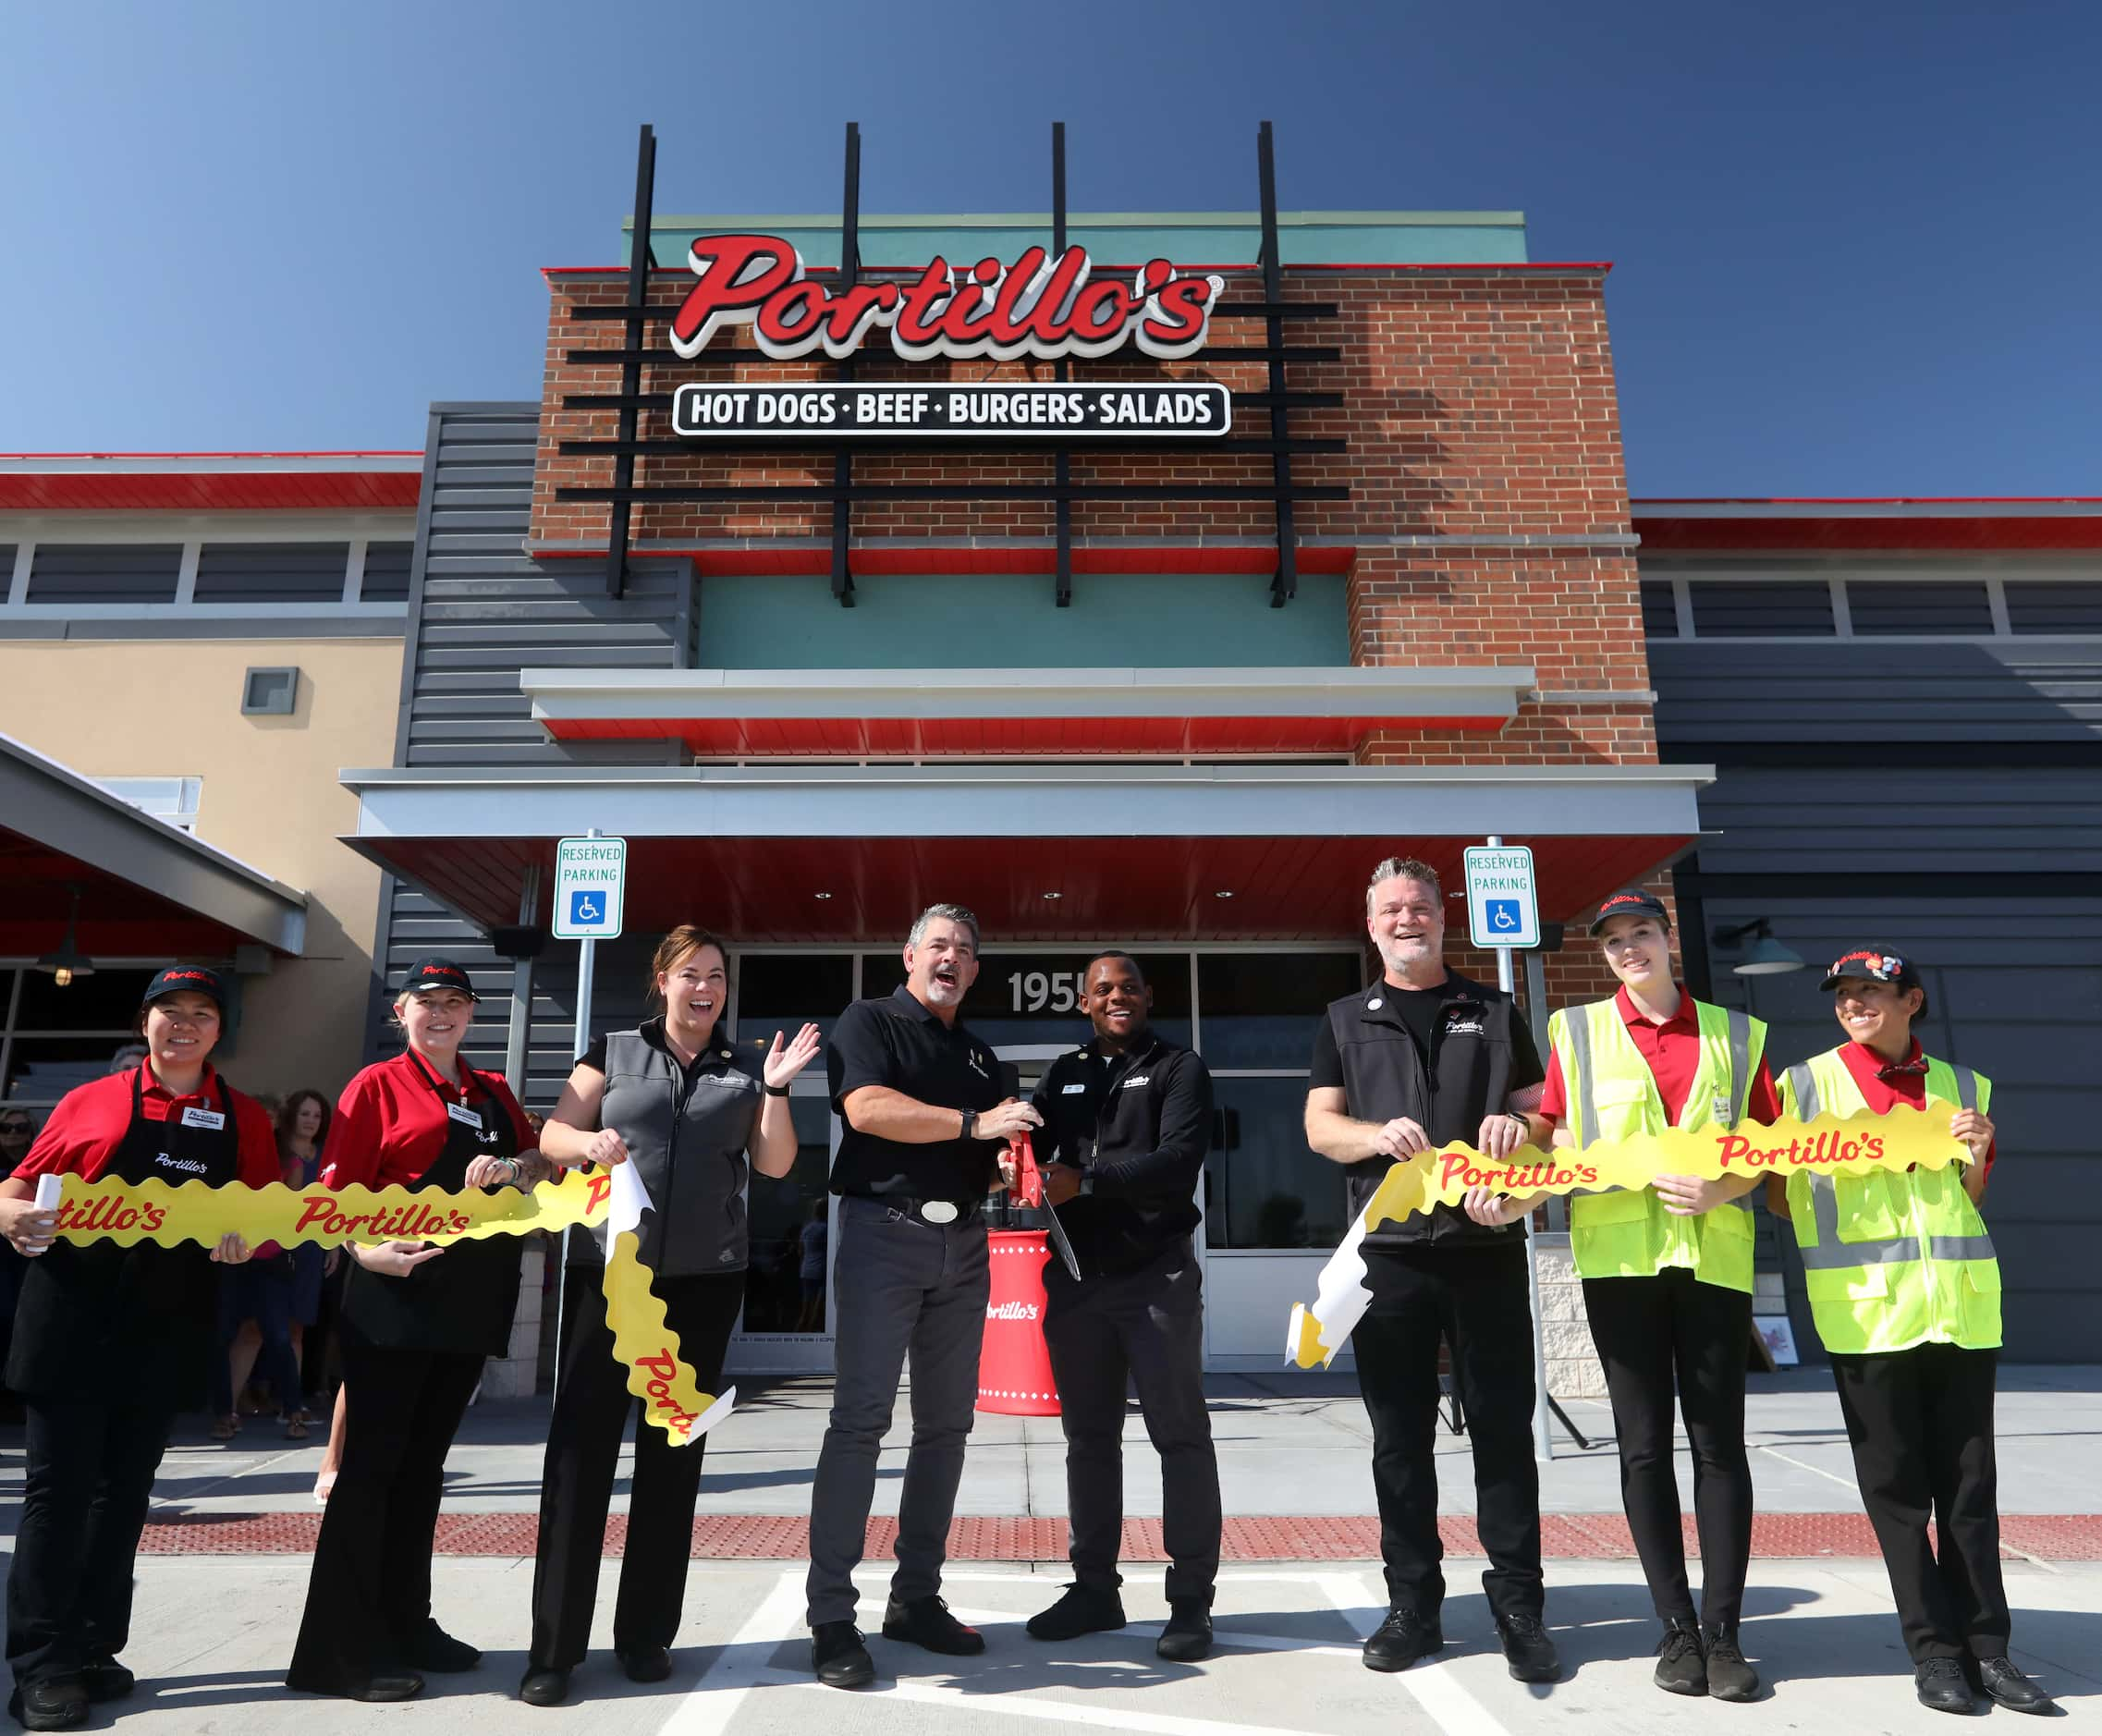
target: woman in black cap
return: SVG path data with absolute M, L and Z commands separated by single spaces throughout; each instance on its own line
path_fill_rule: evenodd
M 431 1614 L 431 1560 L 446 1453 L 489 1355 L 506 1351 L 519 1290 L 520 1249 L 514 1237 L 500 1235 L 439 1248 L 404 1241 L 355 1245 L 338 1323 L 347 1421 L 341 1466 L 317 1542 L 303 1619 L 287 1685 L 369 1702 L 409 1698 L 422 1690 L 423 1671 L 454 1672 L 474 1669 L 481 1653 L 441 1630 Z M 400 1057 L 363 1069 L 344 1090 L 331 1129 L 323 1185 L 459 1190 L 497 1185 L 530 1185 L 548 1174 L 521 1109 L 503 1079 L 477 1071 L 459 1057 L 477 1001 L 465 970 L 447 959 L 427 958 L 412 966 L 393 1006 L 407 1042 Z
M 543 1134 L 543 1152 L 559 1165 L 634 1163 L 654 1208 L 644 1225 L 642 1255 L 679 1346 L 703 1390 L 714 1392 L 744 1295 L 749 1242 L 743 1199 L 747 1158 L 763 1176 L 788 1175 L 799 1149 L 787 1099 L 790 1083 L 820 1050 L 818 1027 L 805 1024 L 791 1044 L 778 1032 L 755 1080 L 716 1033 L 727 994 L 726 949 L 708 930 L 684 924 L 663 938 L 653 961 L 649 993 L 666 1010 L 639 1028 L 603 1035 L 579 1061 Z M 589 1643 L 605 1522 L 622 1437 L 638 1406 L 614 1354 L 603 1293 L 604 1232 L 573 1234 L 565 1286 L 557 1398 L 546 1449 L 533 1594 L 533 1641 L 519 1697 L 534 1705 L 560 1705 Z M 703 1443 L 675 1445 L 655 1424 L 638 1420 L 631 1498 L 614 1628 L 615 1649 L 629 1680 L 650 1682 L 666 1678 L 682 1605 Z
M 24 1276 L 6 1379 L 26 1399 L 25 1485 L 8 1587 L 6 1650 L 17 1685 L 8 1708 L 28 1730 L 65 1730 L 83 1722 L 89 1704 L 129 1693 L 134 1677 L 116 1659 L 128 1637 L 135 1556 L 170 1423 L 191 1381 L 200 1378 L 217 1309 L 212 1263 L 241 1264 L 251 1252 L 238 1236 L 226 1235 L 215 1246 L 54 1242 L 55 1216 L 32 1203 L 37 1179 L 48 1175 L 263 1187 L 279 1179 L 274 1131 L 263 1106 L 227 1085 L 208 1061 L 224 1028 L 225 983 L 203 967 L 175 966 L 157 973 L 145 992 L 139 1025 L 148 1053 L 140 1065 L 78 1087 L 62 1099 L 27 1155 L 0 1187 L 0 1232 L 31 1263 Z

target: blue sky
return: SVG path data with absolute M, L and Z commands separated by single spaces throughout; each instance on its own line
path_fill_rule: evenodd
M 631 196 L 636 125 L 658 127 L 660 212 L 836 210 L 842 122 L 862 122 L 866 211 L 1035 209 L 1047 203 L 1047 123 L 1065 118 L 1075 209 L 1252 208 L 1256 121 L 1275 120 L 1285 208 L 1522 208 L 1534 258 L 1606 258 L 1631 486 L 1638 495 L 2102 494 L 2102 230 L 2092 212 L 2102 160 L 2093 69 L 2102 63 L 2102 6 L 1902 0 L 1644 5 L 1537 0 L 1431 5 L 1148 1 L 1030 7 L 561 4 L 104 5 L 83 0 L 0 20 L 0 61 L 12 68 L 0 115 L 0 451 L 418 446 L 430 399 L 537 397 L 546 301 L 539 266 L 610 262 Z

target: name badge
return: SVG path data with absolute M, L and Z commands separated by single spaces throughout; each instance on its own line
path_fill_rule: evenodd
M 1085 1082 L 1073 1082 L 1063 1088 L 1061 1094 L 1083 1094 L 1086 1089 Z
M 483 1117 L 479 1112 L 463 1104 L 448 1101 L 446 1107 L 448 1117 L 453 1120 L 460 1122 L 478 1131 L 482 1131 L 483 1124 Z
M 223 1112 L 194 1106 L 184 1108 L 181 1117 L 181 1124 L 186 1127 L 199 1128 L 213 1131 L 220 1131 L 225 1128 L 226 1118 Z
M 1727 1126 L 1731 1123 L 1732 1105 L 1730 1100 L 1727 1095 L 1717 1094 L 1711 1099 L 1711 1119 L 1717 1123 Z

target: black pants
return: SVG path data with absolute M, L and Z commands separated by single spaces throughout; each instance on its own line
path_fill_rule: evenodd
M 1915 1663 L 1937 1657 L 1999 1657 L 2007 1653 L 2011 1623 L 2000 1568 L 1994 1414 L 1998 1351 L 1926 1343 L 1900 1352 L 1832 1356 L 1834 1376 L 1852 1450 L 1860 1491 L 1886 1563 L 1908 1651 Z M 1928 1541 L 1927 1525 L 1931 1512 L 1938 1534 L 1938 1556 Z
M 7 1657 L 18 1687 L 75 1673 L 86 1663 L 119 1653 L 127 1644 L 133 1600 L 135 1557 L 175 1407 L 154 1380 L 143 1384 L 157 1390 L 138 1397 L 124 1377 L 111 1381 L 112 1399 L 25 1398 L 25 1485 L 7 1587 Z
M 1544 1604 L 1537 1473 L 1531 1427 L 1535 1389 L 1524 1242 L 1511 1245 L 1364 1251 L 1373 1302 L 1352 1335 L 1359 1382 L 1374 1432 L 1374 1479 L 1381 1517 L 1382 1549 L 1390 1604 L 1435 1620 L 1444 1596 L 1434 1452 L 1438 1404 L 1437 1351 L 1441 1333 L 1448 1344 L 1472 1444 L 1477 1498 L 1477 1533 L 1491 1564 L 1482 1579 L 1492 1609 L 1499 1616 L 1540 1613 Z
M 1744 1436 L 1745 1388 L 1754 1302 L 1748 1293 L 1698 1281 L 1687 1267 L 1668 1267 L 1654 1277 L 1584 1279 L 1583 1287 L 1592 1336 L 1605 1369 L 1618 1439 L 1624 1510 L 1659 1620 L 1693 1622 L 1697 1617 L 1688 1580 L 1675 1464 L 1674 1395 L 1683 1416 L 1691 1447 L 1695 1517 L 1702 1559 L 1701 1621 L 1710 1625 L 1735 1624 L 1740 1616 L 1751 1547 L 1754 1489 Z
M 1046 1268 L 1045 1339 L 1060 1399 L 1067 1453 L 1071 1559 L 1078 1583 L 1105 1590 L 1117 1589 L 1122 1516 L 1121 1448 L 1128 1378 L 1136 1388 L 1147 1435 L 1161 1459 L 1167 1598 L 1211 1600 L 1219 1559 L 1222 1523 L 1219 1482 L 1202 1382 L 1202 1273 L 1186 1239 L 1148 1265 L 1132 1272 L 1090 1277 L 1077 1283 L 1055 1260 Z
M 574 1265 L 565 1275 L 559 1384 L 546 1448 L 532 1597 L 532 1667 L 569 1669 L 581 1661 L 588 1648 L 607 1516 L 622 1439 L 640 1405 L 626 1385 L 629 1369 L 615 1360 L 599 1269 Z M 673 1644 L 681 1614 L 705 1437 L 675 1446 L 664 1430 L 638 1417 L 631 1495 L 613 1635 L 618 1652 Z M 653 1280 L 684 1358 L 704 1393 L 717 1393 L 727 1344 L 745 1294 L 745 1274 L 740 1271 Z
M 342 1340 L 347 1412 L 341 1464 L 316 1545 L 303 1619 L 287 1681 L 291 1688 L 340 1694 L 406 1663 L 408 1647 L 431 1616 L 432 1556 L 447 1452 L 482 1372 L 484 1357 L 475 1352 L 422 1351 L 376 1346 L 350 1328 Z

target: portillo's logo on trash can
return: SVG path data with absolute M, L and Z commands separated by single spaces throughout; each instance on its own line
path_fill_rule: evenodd
M 987 1321 L 1036 1321 L 1040 1316 L 1040 1306 L 1035 1302 L 1009 1300 L 996 1303 L 989 1302 L 986 1309 Z
M 910 283 L 888 279 L 829 286 L 805 276 L 804 262 L 790 241 L 764 234 L 726 234 L 697 238 L 689 247 L 688 264 L 700 279 L 672 320 L 668 340 L 678 356 L 691 360 L 727 325 L 750 324 L 758 348 L 774 361 L 795 361 L 820 349 L 836 361 L 854 354 L 876 327 L 887 328 L 892 349 L 903 360 L 1099 358 L 1131 343 L 1150 359 L 1168 361 L 1193 357 L 1207 342 L 1210 315 L 1225 288 L 1221 276 L 1180 275 L 1168 261 L 1155 258 L 1138 269 L 1130 282 L 1093 276 L 1090 257 L 1082 247 L 1068 247 L 1054 262 L 1041 246 L 1028 247 L 1008 265 L 990 256 L 963 270 L 937 254 Z

